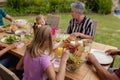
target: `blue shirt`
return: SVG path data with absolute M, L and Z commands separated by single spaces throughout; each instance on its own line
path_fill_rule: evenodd
M 4 10 L 0 8 L 0 26 L 4 25 L 3 24 L 3 19 L 1 19 L 7 15 L 5 11 Z

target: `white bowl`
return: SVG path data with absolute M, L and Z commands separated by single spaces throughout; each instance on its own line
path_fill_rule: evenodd
M 15 20 L 15 22 L 16 26 L 20 27 L 24 27 L 27 23 L 27 21 L 23 19 L 19 19 Z
M 24 30 L 16 30 L 15 33 L 16 35 L 20 35 L 26 33 L 26 31 Z

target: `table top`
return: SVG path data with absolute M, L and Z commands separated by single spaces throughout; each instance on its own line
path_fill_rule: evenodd
M 95 71 L 93 66 L 89 65 L 88 66 L 85 62 L 84 64 L 82 64 L 76 72 L 71 73 L 67 71 L 66 72 L 66 77 L 70 78 L 68 79 L 77 80 L 99 80 L 98 75 L 97 77 L 96 71 Z M 96 42 L 92 42 L 92 47 L 93 49 L 97 49 L 105 51 L 109 49 L 118 49 L 115 47 L 111 46 L 99 43 Z M 10 53 L 20 58 L 24 56 L 25 51 L 26 47 L 24 45 L 22 48 L 18 48 L 10 50 Z M 4 35 L 9 35 L 5 33 L 0 33 L 0 37 L 2 37 Z M 106 68 L 104 69 L 108 69 L 110 65 L 107 65 L 102 67 Z

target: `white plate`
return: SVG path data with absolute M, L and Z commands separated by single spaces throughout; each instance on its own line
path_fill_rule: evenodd
M 25 34 L 27 32 L 24 30 L 16 30 L 15 33 L 17 35 Z
M 112 56 L 108 55 L 103 51 L 95 49 L 91 49 L 90 53 L 92 53 L 96 58 L 100 64 L 108 64 L 112 63 L 113 59 Z
M 56 38 L 59 38 L 63 40 L 67 39 L 70 35 L 68 34 L 56 34 Z

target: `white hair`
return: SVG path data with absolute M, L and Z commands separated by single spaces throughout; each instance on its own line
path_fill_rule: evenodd
M 71 4 L 71 8 L 75 10 L 75 11 L 80 13 L 83 14 L 85 9 L 85 7 L 84 3 L 80 2 L 76 2 Z

